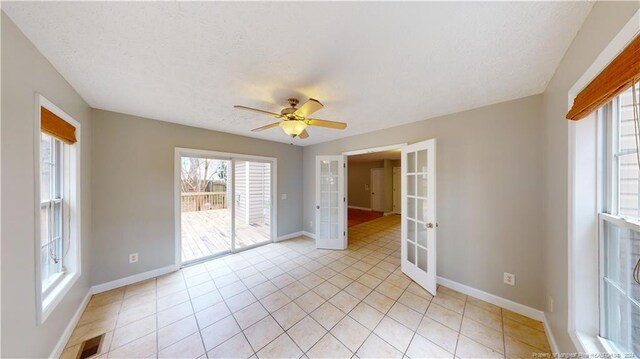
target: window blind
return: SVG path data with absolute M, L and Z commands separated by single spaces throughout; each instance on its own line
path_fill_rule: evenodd
M 50 135 L 68 144 L 73 144 L 77 142 L 76 136 L 75 134 L 76 128 L 52 112 L 41 106 L 41 131 Z

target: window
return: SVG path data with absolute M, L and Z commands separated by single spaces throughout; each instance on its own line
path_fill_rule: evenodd
M 58 139 L 42 132 L 40 148 L 40 206 L 40 257 L 42 289 L 45 294 L 56 283 L 63 273 L 64 269 L 64 243 L 63 238 L 66 234 L 65 227 L 68 228 L 68 217 L 63 212 L 63 190 L 64 186 L 63 161 L 64 144 Z
M 64 112 L 40 95 L 37 100 L 39 112 L 36 121 L 36 152 L 38 156 L 39 173 L 36 179 L 36 204 L 37 212 L 35 237 L 36 241 L 36 284 L 38 300 L 36 304 L 38 324 L 42 324 L 80 276 L 80 143 L 76 138 L 80 133 L 80 124 Z
M 636 143 L 636 126 L 633 113 L 633 90 L 629 89 L 597 111 L 604 126 L 604 157 L 606 172 L 603 212 L 600 216 L 600 309 L 600 335 L 618 352 L 640 357 L 640 284 L 634 278 L 634 271 L 640 258 L 640 172 L 638 164 L 638 151 Z M 640 86 L 636 85 L 636 95 Z

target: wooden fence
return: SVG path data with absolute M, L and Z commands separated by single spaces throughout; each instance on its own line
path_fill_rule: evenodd
M 181 195 L 181 208 L 182 212 L 187 212 L 202 211 L 216 209 L 223 209 L 227 208 L 227 199 L 226 192 L 183 192 Z

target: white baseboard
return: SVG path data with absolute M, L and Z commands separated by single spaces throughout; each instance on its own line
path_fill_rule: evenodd
M 437 277 L 437 283 L 465 294 L 501 307 L 539 321 L 544 322 L 545 318 L 543 311 L 521 304 L 469 286 L 441 277 Z
M 59 358 L 64 350 L 67 343 L 70 338 L 86 307 L 87 306 L 92 295 L 91 287 L 85 296 L 62 334 L 60 338 L 49 357 L 52 358 Z
M 302 235 L 309 237 L 309 238 L 316 239 L 315 233 L 311 233 L 306 231 L 302 231 Z
M 554 337 L 546 316 L 546 313 L 544 313 L 544 319 L 543 321 L 545 332 L 547 336 L 552 353 L 558 353 L 560 352 L 558 348 L 557 343 Z
M 371 208 L 367 208 L 363 207 L 353 206 L 349 205 L 348 208 L 355 209 L 363 210 L 367 211 L 371 211 L 372 210 Z
M 295 232 L 291 233 L 281 236 L 278 237 L 276 241 L 277 242 L 294 238 L 305 235 L 304 234 L 304 231 L 297 231 L 299 232 Z
M 391 215 L 396 213 L 392 211 L 390 212 L 386 212 L 382 215 L 386 216 Z
M 137 274 L 116 280 L 104 283 L 98 285 L 94 285 L 91 289 L 92 294 L 96 294 L 120 287 L 138 282 L 173 272 L 179 269 L 179 265 L 171 265 L 168 266 L 145 272 Z

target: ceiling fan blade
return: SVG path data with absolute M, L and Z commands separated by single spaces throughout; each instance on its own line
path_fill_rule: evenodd
M 282 116 L 279 114 L 263 110 L 257 109 L 239 105 L 235 105 L 234 108 L 243 110 L 255 112 L 264 114 L 272 116 L 279 118 Z
M 339 129 L 344 129 L 347 127 L 347 123 L 323 120 L 315 119 L 308 119 L 307 124 L 311 126 L 317 126 L 330 128 Z
M 279 126 L 280 122 L 276 122 L 274 123 L 257 128 L 256 128 L 251 131 L 256 132 L 262 131 L 264 130 Z
M 315 112 L 323 108 L 323 106 L 319 101 L 312 98 L 311 98 L 307 101 L 300 107 L 294 112 L 295 115 L 306 118 Z
M 305 139 L 309 137 L 309 135 L 307 131 L 305 130 L 307 129 L 304 130 L 297 136 L 301 139 Z

